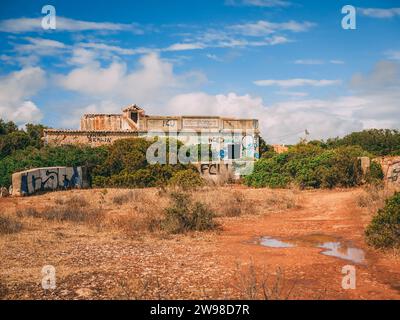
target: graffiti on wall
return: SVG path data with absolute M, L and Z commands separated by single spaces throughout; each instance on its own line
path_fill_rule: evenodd
M 33 169 L 21 172 L 14 173 L 12 176 L 13 191 L 13 195 L 29 195 L 41 191 L 74 188 L 81 188 L 87 185 L 85 170 L 80 167 L 52 167 L 50 168 L 43 168 Z
M 200 165 L 200 172 L 203 176 L 204 174 L 213 175 L 217 175 L 221 173 L 221 167 L 224 166 L 224 171 L 228 171 L 229 170 L 229 166 L 226 162 L 226 164 L 212 163 L 203 163 L 201 164 Z
M 390 164 L 388 168 L 387 179 L 389 182 L 396 183 L 400 183 L 400 160 L 390 163 Z
M 110 143 L 112 142 L 111 137 L 107 137 L 106 134 L 94 133 L 96 134 L 90 133 L 92 134 L 88 134 L 87 137 L 89 143 Z

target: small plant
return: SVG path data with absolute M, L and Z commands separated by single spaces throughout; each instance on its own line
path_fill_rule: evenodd
M 40 214 L 35 208 L 29 207 L 28 208 L 20 209 L 19 208 L 16 212 L 17 217 L 21 218 L 24 217 L 28 217 L 39 218 L 40 216 Z
M 121 205 L 128 202 L 133 201 L 137 199 L 137 196 L 135 192 L 131 190 L 127 192 L 122 194 L 115 195 L 112 200 L 114 204 Z
M 184 170 L 175 172 L 170 180 L 170 184 L 173 186 L 179 187 L 183 190 L 187 190 L 194 189 L 200 187 L 204 185 L 204 180 L 200 177 L 199 173 L 191 169 L 186 169 L 188 170 Z
M 85 198 L 81 197 L 74 196 L 64 201 L 63 200 L 62 204 L 46 207 L 43 211 L 39 212 L 34 208 L 30 207 L 23 209 L 19 209 L 16 213 L 18 217 L 27 217 L 40 218 L 48 220 L 52 220 L 60 222 L 66 221 L 77 222 L 84 222 L 90 224 L 99 225 L 104 218 L 103 211 L 98 208 L 94 208 L 89 205 Z
M 5 216 L 0 216 L 0 234 L 2 235 L 16 233 L 21 231 L 22 229 L 22 224 L 16 220 L 11 217 Z
M 379 209 L 377 214 L 373 218 L 371 222 L 367 228 L 365 232 L 367 243 L 372 246 L 376 248 L 396 248 L 400 247 L 400 192 L 396 192 L 393 196 L 386 200 L 385 206 L 381 209 Z
M 382 169 L 381 164 L 374 161 L 372 161 L 370 165 L 369 171 L 367 175 L 366 179 L 368 183 L 377 185 L 382 184 L 384 178 L 384 174 Z
M 253 300 L 286 300 L 290 298 L 296 283 L 294 282 L 290 287 L 285 279 L 283 270 L 279 267 L 276 270 L 275 275 L 272 276 L 264 270 L 259 271 L 252 261 L 246 269 L 237 264 L 237 269 L 234 276 L 235 281 L 234 286 L 239 292 L 240 296 L 240 299 Z
M 161 223 L 161 227 L 166 231 L 172 233 L 183 233 L 189 231 L 202 231 L 215 229 L 217 225 L 214 221 L 215 214 L 209 207 L 202 203 L 198 202 L 193 203 L 189 196 L 185 193 L 173 192 L 170 196 L 174 205 L 166 209 L 166 217 Z

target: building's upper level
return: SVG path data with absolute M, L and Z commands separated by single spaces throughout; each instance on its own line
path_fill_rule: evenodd
M 253 130 L 258 131 L 258 120 L 254 119 L 242 119 L 208 116 L 152 116 L 146 115 L 143 109 L 135 105 L 131 105 L 124 109 L 122 114 L 85 114 L 81 119 L 80 126 L 80 130 L 85 131 L 167 131 L 165 130 L 180 131 L 192 130 L 196 131 L 205 130 L 210 131 Z

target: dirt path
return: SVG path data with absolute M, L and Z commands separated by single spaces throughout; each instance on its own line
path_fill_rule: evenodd
M 245 272 L 248 265 L 254 265 L 259 275 L 263 268 L 270 275 L 269 279 L 273 282 L 276 277 L 275 271 L 281 268 L 286 288 L 292 288 L 290 299 L 400 299 L 400 257 L 370 250 L 365 243 L 363 233 L 370 216 L 355 203 L 360 189 L 327 191 L 321 190 L 299 192 L 300 207 L 231 218 L 219 218 L 223 228 L 218 232 L 192 233 L 185 235 L 164 236 L 148 234 L 140 234 L 133 238 L 117 232 L 93 230 L 84 225 L 69 223 L 55 223 L 36 218 L 24 219 L 24 229 L 19 233 L 0 237 L 0 298 L 9 299 L 134 299 L 161 298 L 176 299 L 205 298 L 235 298 L 246 297 L 246 286 L 252 285 L 245 279 L 250 274 Z M 69 196 L 71 192 L 58 192 L 26 198 L 10 198 L 0 199 L 0 206 L 4 212 L 35 205 L 39 207 L 63 197 Z M 365 252 L 364 261 L 355 262 L 322 254 L 323 249 L 316 246 L 327 242 L 341 242 L 339 253 L 346 254 L 347 247 L 354 247 L 355 253 Z M 57 289 L 45 292 L 41 286 L 41 268 L 49 263 L 57 268 Z M 354 265 L 356 269 L 356 290 L 342 290 L 342 268 L 346 265 Z M 271 190 L 237 188 L 255 199 L 271 198 Z M 269 247 L 260 245 L 259 240 L 266 235 L 290 245 L 286 248 Z M 89 197 L 96 203 L 102 194 L 101 190 L 71 191 Z M 127 212 L 129 206 L 119 208 L 110 202 L 110 215 Z M 283 194 L 289 191 L 277 190 Z M 229 193 L 232 189 L 223 189 Z
M 283 269 L 287 278 L 297 282 L 293 294 L 303 298 L 350 299 L 400 299 L 400 260 L 389 255 L 376 252 L 368 248 L 364 240 L 364 227 L 370 218 L 361 209 L 356 206 L 356 199 L 361 190 L 348 190 L 322 191 L 303 191 L 301 209 L 296 209 L 278 214 L 270 214 L 263 217 L 253 217 L 246 220 L 230 221 L 224 224 L 224 231 L 217 241 L 220 254 L 227 257 L 222 261 L 252 261 L 257 265 L 263 265 L 268 270 L 272 271 L 279 267 Z M 335 239 L 343 244 L 348 243 L 357 248 L 365 251 L 365 259 L 361 264 L 339 258 L 321 254 L 322 249 L 315 246 L 323 241 L 334 241 L 330 239 Z M 354 265 L 356 269 L 356 290 L 343 290 L 341 285 L 343 276 L 341 272 L 344 265 Z M 263 236 L 270 236 L 297 246 L 287 248 L 266 247 L 257 243 L 257 239 Z

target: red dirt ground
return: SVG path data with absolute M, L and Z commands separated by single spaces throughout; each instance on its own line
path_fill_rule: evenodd
M 341 190 L 300 191 L 301 200 L 300 207 L 257 215 L 248 215 L 232 218 L 218 218 L 222 226 L 222 231 L 169 236 L 146 234 L 131 239 L 116 232 L 94 231 L 84 226 L 77 226 L 70 223 L 46 223 L 39 219 L 30 218 L 26 228 L 18 234 L 0 236 L 0 296 L 4 299 L 132 299 L 163 298 L 182 299 L 199 298 L 245 298 L 243 286 L 238 285 L 237 279 L 246 266 L 253 264 L 259 272 L 264 269 L 274 278 L 275 269 L 281 268 L 288 288 L 292 288 L 290 299 L 400 299 L 400 258 L 398 253 L 382 252 L 369 248 L 364 241 L 364 230 L 372 216 L 358 206 L 356 200 L 362 189 Z M 290 248 L 270 248 L 257 244 L 256 240 L 262 236 L 271 236 L 289 242 L 311 234 L 320 237 L 335 237 L 365 251 L 365 262 L 360 264 L 321 254 L 322 249 L 306 245 L 303 241 L 298 246 Z M 94 196 L 100 194 L 100 189 L 60 192 L 25 198 L 0 198 L 0 206 L 4 212 L 36 203 L 50 201 L 70 193 Z M 50 291 L 41 289 L 41 268 L 49 263 L 57 268 L 57 289 Z M 356 289 L 344 290 L 341 285 L 343 275 L 341 271 L 344 265 L 354 265 L 356 269 Z M 237 189 L 260 197 L 272 191 L 266 189 L 250 189 L 239 187 Z

